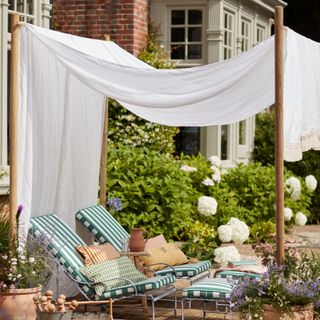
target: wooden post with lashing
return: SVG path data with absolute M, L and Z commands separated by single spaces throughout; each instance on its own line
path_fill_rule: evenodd
M 10 77 L 10 118 L 9 122 L 10 128 L 9 127 L 10 145 L 10 190 L 9 203 L 10 209 L 9 224 L 9 228 L 10 250 L 13 251 L 15 250 L 17 231 L 16 220 L 16 216 L 18 205 L 17 193 L 18 163 L 18 115 L 19 93 L 18 65 L 19 59 L 19 14 L 13 14 L 11 22 L 11 54 Z
M 107 155 L 108 133 L 108 121 L 109 123 L 108 115 L 108 111 L 109 107 L 108 103 L 108 99 L 106 99 L 105 105 L 104 124 L 102 140 L 101 154 L 100 165 L 100 177 L 99 181 L 100 187 L 100 204 L 105 207 L 106 205 L 106 194 L 107 172 Z M 110 41 L 110 37 L 107 35 L 105 35 L 105 39 L 106 41 Z
M 275 141 L 275 159 L 276 181 L 276 188 L 275 192 L 276 196 L 276 252 L 278 264 L 284 264 L 284 146 L 283 113 L 283 100 L 284 78 L 283 47 L 283 36 L 284 32 L 283 23 L 283 8 L 278 5 L 275 9 Z

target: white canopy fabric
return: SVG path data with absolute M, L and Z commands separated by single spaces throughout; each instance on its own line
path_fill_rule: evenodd
M 113 43 L 83 38 L 23 24 L 21 28 L 20 69 L 20 101 L 18 199 L 25 206 L 24 221 L 26 226 L 31 214 L 35 216 L 54 212 L 74 228 L 74 215 L 77 210 L 96 204 L 105 96 L 113 98 L 135 114 L 150 121 L 173 126 L 202 126 L 228 124 L 251 117 L 274 103 L 274 41 L 272 37 L 237 57 L 218 63 L 194 68 L 170 70 L 156 70 L 137 59 Z M 305 148 L 320 148 L 319 137 L 320 125 L 319 94 L 312 91 L 320 87 L 319 74 L 319 45 L 288 29 L 286 43 L 287 58 L 285 64 L 285 139 L 287 160 L 297 160 Z M 309 110 L 317 110 L 317 118 L 309 114 Z M 308 54 L 308 61 L 304 58 L 310 49 L 313 53 Z

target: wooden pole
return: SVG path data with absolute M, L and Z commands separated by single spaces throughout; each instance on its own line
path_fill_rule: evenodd
M 276 187 L 275 191 L 276 197 L 276 246 L 277 260 L 278 264 L 284 264 L 284 144 L 283 121 L 283 97 L 284 75 L 283 52 L 283 8 L 278 5 L 275 9 L 275 136 L 275 159 L 276 181 Z
M 19 93 L 18 65 L 19 59 L 19 14 L 13 14 L 11 22 L 11 54 L 10 77 L 10 126 L 9 130 L 10 142 L 10 190 L 9 203 L 10 207 L 9 226 L 9 231 L 10 247 L 11 251 L 15 251 L 17 230 L 16 221 L 16 216 L 18 205 L 17 193 L 18 161 L 18 115 Z
M 108 133 L 108 121 L 109 123 L 108 115 L 108 111 L 109 107 L 108 102 L 108 98 L 106 101 L 104 119 L 104 124 L 102 142 L 101 154 L 100 165 L 100 204 L 105 207 L 106 205 L 106 193 L 107 173 L 107 155 Z M 107 35 L 105 35 L 105 39 L 106 41 L 110 41 L 110 37 Z

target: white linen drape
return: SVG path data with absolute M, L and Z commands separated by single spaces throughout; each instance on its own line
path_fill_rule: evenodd
M 132 112 L 148 120 L 166 125 L 183 126 L 201 126 L 227 124 L 249 118 L 274 103 L 274 39 L 270 38 L 239 56 L 219 63 L 189 69 L 155 70 L 123 50 L 114 43 L 77 37 L 25 24 L 21 28 L 20 79 L 20 111 L 18 200 L 25 206 L 24 217 L 26 225 L 31 214 L 35 216 L 54 212 L 74 228 L 74 214 L 78 209 L 96 204 L 103 117 L 105 96 L 116 99 Z M 286 39 L 285 82 L 285 143 L 287 160 L 297 160 L 305 148 L 319 148 L 320 117 L 319 104 L 319 58 L 319 45 L 288 30 Z M 310 110 L 315 112 L 315 116 L 310 115 Z

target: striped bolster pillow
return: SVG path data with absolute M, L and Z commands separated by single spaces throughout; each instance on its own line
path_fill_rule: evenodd
M 112 260 L 120 257 L 120 255 L 116 250 L 111 244 L 103 244 L 105 245 L 93 246 L 85 246 L 79 245 L 76 247 L 77 249 L 83 256 L 85 260 L 85 265 L 89 266 L 103 262 L 107 260 Z

